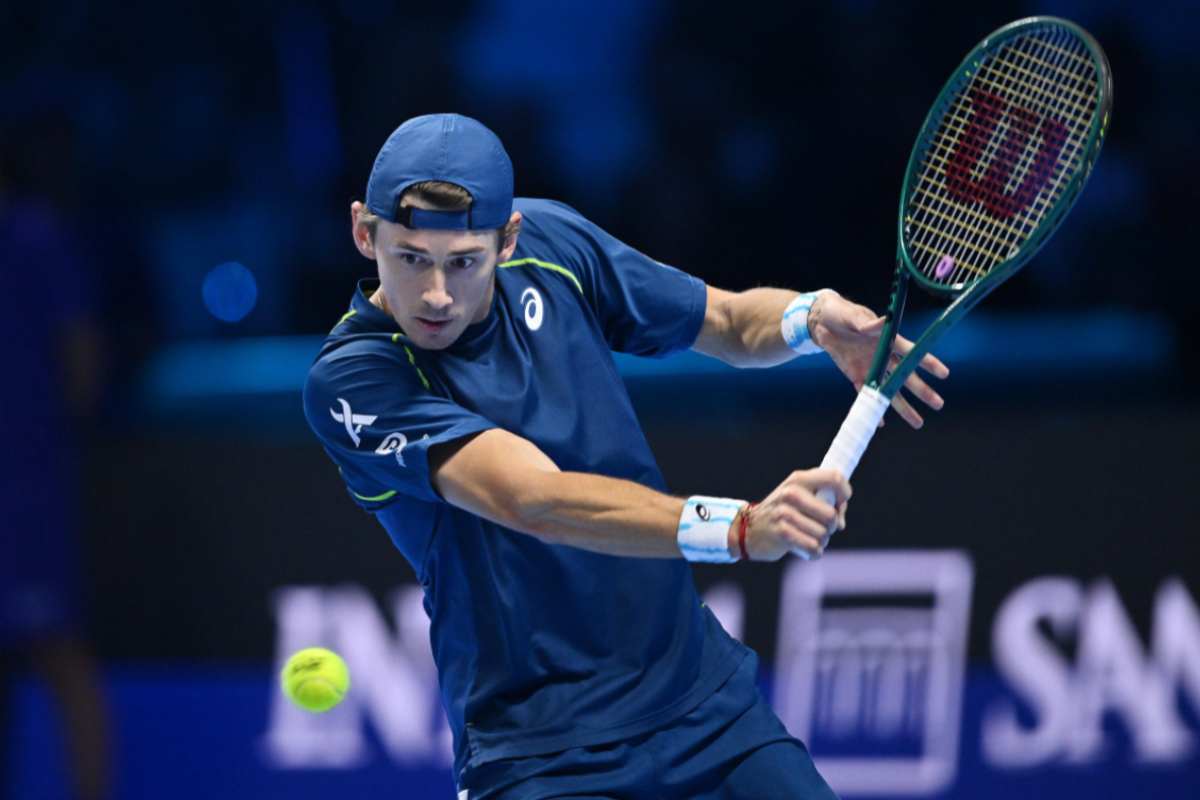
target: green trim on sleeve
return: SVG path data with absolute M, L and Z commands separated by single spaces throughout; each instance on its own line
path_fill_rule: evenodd
M 351 490 L 351 493 L 358 499 L 364 502 L 381 502 L 391 498 L 397 494 L 397 490 L 390 490 L 375 496 L 365 496 Z
M 580 281 L 577 276 L 563 266 L 533 258 L 523 258 L 505 262 L 498 265 L 498 268 L 510 268 L 519 266 L 530 265 L 541 268 L 550 270 L 564 275 L 570 279 L 581 294 L 583 294 L 583 289 Z
M 397 494 L 397 490 L 389 490 L 375 496 L 367 496 L 359 494 L 351 489 L 347 486 L 347 490 L 356 498 L 365 502 L 381 502 L 389 499 Z M 340 476 L 345 480 L 345 473 L 341 466 L 338 466 L 337 469 Z

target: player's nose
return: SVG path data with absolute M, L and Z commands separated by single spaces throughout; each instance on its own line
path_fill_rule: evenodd
M 445 279 L 440 270 L 434 269 L 422 294 L 422 301 L 433 311 L 443 311 L 451 305 L 453 300 L 447 290 Z

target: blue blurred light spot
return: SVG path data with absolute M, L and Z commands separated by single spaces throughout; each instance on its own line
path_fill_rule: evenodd
M 256 281 L 249 269 L 237 262 L 225 262 L 213 268 L 205 277 L 202 288 L 202 295 L 206 307 L 213 316 L 222 321 L 232 323 L 242 320 L 255 306 L 258 294 Z

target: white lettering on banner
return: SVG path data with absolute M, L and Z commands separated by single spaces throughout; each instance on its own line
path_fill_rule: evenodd
M 452 763 L 452 736 L 439 699 L 436 671 L 429 642 L 429 620 L 422 605 L 422 590 L 409 584 L 392 595 L 397 632 L 394 638 L 367 591 L 353 585 L 334 588 L 297 586 L 281 588 L 273 598 L 278 628 L 275 675 L 291 653 L 308 646 L 326 646 L 343 654 L 351 673 L 352 688 L 341 705 L 319 716 L 298 709 L 273 685 L 268 729 L 262 742 L 266 762 L 279 769 L 328 768 L 354 768 L 371 760 L 363 723 L 370 718 L 391 760 L 410 766 L 444 767 Z M 732 584 L 718 584 L 704 594 L 704 600 L 732 636 L 741 638 L 744 602 L 740 588 Z
M 960 552 L 863 551 L 830 554 L 818 562 L 791 561 L 784 572 L 775 671 L 775 709 L 791 732 L 808 743 L 823 774 L 842 796 L 928 795 L 947 789 L 956 776 L 972 572 L 969 561 Z M 1092 764 L 1113 756 L 1103 723 L 1114 717 L 1126 726 L 1135 761 L 1178 764 L 1195 753 L 1196 732 L 1180 707 L 1181 695 L 1200 713 L 1200 610 L 1181 579 L 1167 578 L 1156 593 L 1148 648 L 1140 639 L 1114 586 L 1106 578 L 1087 585 L 1074 578 L 1050 576 L 1033 579 L 1013 592 L 999 608 L 992 632 L 993 662 L 1014 697 L 1000 697 L 983 710 L 981 744 L 985 762 L 1002 770 L 1052 764 Z M 274 596 L 277 630 L 276 672 L 291 653 L 308 646 L 325 645 L 341 652 L 350 666 L 353 688 L 340 706 L 322 716 L 294 708 L 272 682 L 269 726 L 262 739 L 263 758 L 277 769 L 354 768 L 375 758 L 365 726 L 372 725 L 389 760 L 406 765 L 443 768 L 451 763 L 451 735 L 440 703 L 421 588 L 407 584 L 389 598 L 395 631 L 367 592 L 358 586 L 281 588 Z M 732 636 L 742 638 L 745 602 L 740 586 L 722 581 L 705 592 L 704 601 Z
M 352 688 L 340 706 L 319 716 L 304 712 L 287 701 L 278 690 L 273 692 L 269 728 L 264 737 L 264 754 L 269 764 L 279 768 L 352 768 L 369 760 L 363 722 L 370 718 L 391 760 L 410 765 L 425 764 L 443 767 L 451 763 L 451 735 L 440 704 L 428 635 L 429 622 L 422 606 L 422 589 L 406 585 L 392 596 L 398 635 L 394 637 L 369 594 L 357 586 L 333 588 L 289 587 L 278 591 L 275 598 L 277 633 L 276 672 L 293 651 L 318 644 L 341 652 L 350 669 Z
M 1200 711 L 1200 610 L 1180 579 L 1172 577 L 1163 583 L 1156 596 L 1152 637 L 1152 645 L 1157 667 L 1164 679 L 1172 686 L 1186 691 L 1197 711 Z
M 791 732 L 808 744 L 823 775 L 840 795 L 927 795 L 948 787 L 956 775 L 967 634 L 973 573 L 965 554 L 955 551 L 862 551 L 830 554 L 816 563 L 793 560 L 785 570 L 780 613 L 776 668 L 775 709 Z M 869 742 L 874 755 L 838 754 L 837 747 L 853 740 Z M 933 603 L 901 604 L 891 599 L 907 595 Z M 855 606 L 826 607 L 825 600 L 854 600 Z
M 321 588 L 294 587 L 278 591 L 273 601 L 278 628 L 275 664 L 272 674 L 272 688 L 268 730 L 263 739 L 263 753 L 268 763 L 281 768 L 348 768 L 360 765 L 368 759 L 355 699 L 350 697 L 340 706 L 318 718 L 295 707 L 284 697 L 277 684 L 279 673 L 286 658 L 295 651 L 318 644 L 333 645 L 327 636 L 325 592 Z
M 996 767 L 1021 768 L 1055 762 L 1080 764 L 1095 763 L 1110 755 L 1102 724 L 1107 713 L 1117 716 L 1128 728 L 1136 759 L 1150 763 L 1176 762 L 1190 756 L 1194 740 L 1177 708 L 1177 691 L 1185 689 L 1200 709 L 1200 613 L 1180 580 L 1170 579 L 1161 586 L 1156 598 L 1150 654 L 1142 645 L 1113 585 L 1103 578 L 1086 590 L 1080 581 L 1066 577 L 1044 577 L 1020 586 L 1000 607 L 993 631 L 993 658 L 1002 677 L 1034 714 L 1031 727 L 1020 722 L 1014 702 L 1000 699 L 985 711 L 981 736 L 984 757 Z M 1042 622 L 1060 639 L 1077 634 L 1074 664 L 1039 629 Z

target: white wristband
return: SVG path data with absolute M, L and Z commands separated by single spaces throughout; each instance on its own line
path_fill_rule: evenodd
M 781 320 L 781 331 L 783 339 L 792 350 L 801 355 L 806 355 L 822 352 L 822 348 L 811 338 L 808 325 L 809 313 L 818 296 L 822 293 L 834 291 L 830 289 L 822 289 L 817 291 L 799 294 L 786 308 Z
M 716 563 L 730 563 L 738 560 L 729 553 L 728 536 L 730 528 L 739 510 L 749 504 L 743 500 L 695 495 L 686 500 L 680 519 L 677 534 L 678 545 L 684 557 L 689 561 Z

